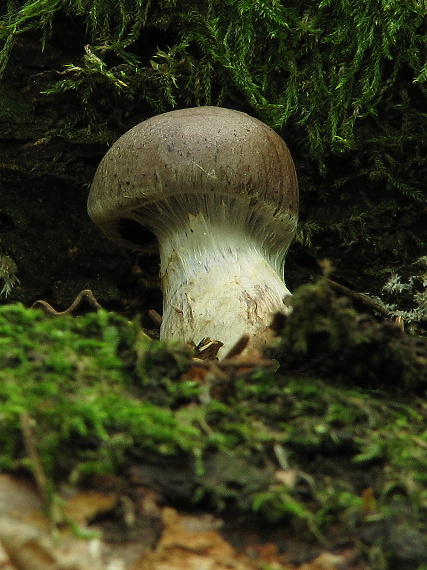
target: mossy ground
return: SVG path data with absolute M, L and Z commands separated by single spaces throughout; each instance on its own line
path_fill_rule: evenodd
M 37 452 L 49 482 L 50 500 L 64 483 L 80 485 L 101 474 L 131 474 L 164 493 L 170 503 L 191 508 L 208 508 L 216 512 L 277 525 L 313 544 L 334 545 L 357 541 L 362 559 L 373 568 L 421 568 L 427 554 L 426 506 L 427 502 L 427 443 L 425 390 L 426 368 L 421 361 L 427 351 L 425 341 L 413 352 L 404 332 L 390 334 L 390 324 L 382 323 L 349 307 L 347 299 L 336 297 L 324 282 L 302 288 L 294 297 L 294 315 L 288 318 L 278 339 L 273 370 L 257 363 L 199 364 L 185 348 L 149 339 L 138 324 L 103 310 L 80 317 L 47 318 L 44 313 L 15 304 L 0 308 L 0 468 L 14 472 L 35 468 L 23 442 L 23 414 L 30 418 Z M 361 349 L 361 359 L 342 351 L 337 332 L 343 337 L 363 322 L 363 332 L 356 343 Z M 401 363 L 397 381 L 389 358 Z M 369 355 L 378 362 L 373 374 Z M 300 327 L 298 339 L 292 332 Z

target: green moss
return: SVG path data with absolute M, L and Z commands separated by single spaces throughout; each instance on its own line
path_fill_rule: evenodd
M 21 93 L 17 92 L 8 85 L 2 84 L 0 87 L 0 118 L 3 125 L 4 122 L 18 124 L 23 123 L 28 123 L 33 117 L 32 111 L 31 107 Z
M 337 296 L 325 280 L 320 280 L 316 283 L 304 285 L 297 290 L 292 303 L 293 309 L 281 332 L 281 344 L 278 358 L 285 370 L 298 370 L 313 373 L 349 384 L 396 391 L 402 393 L 410 391 L 425 390 L 427 386 L 427 345 L 424 338 L 404 334 L 400 326 L 390 320 L 383 322 L 373 315 L 358 313 L 348 298 Z
M 241 109 L 257 116 L 279 131 L 289 145 L 297 165 L 301 191 L 301 222 L 293 268 L 289 272 L 291 285 L 305 282 L 309 269 L 299 267 L 299 251 L 315 259 L 329 257 L 337 268 L 336 278 L 358 290 L 378 293 L 390 274 L 397 270 L 406 279 L 409 265 L 427 249 L 427 226 L 425 219 L 426 144 L 423 135 L 427 127 L 426 90 L 427 29 L 424 3 L 375 0 L 364 2 L 323 1 L 314 5 L 296 0 L 288 3 L 251 1 L 199 2 L 180 1 L 153 3 L 143 0 L 128 0 L 118 3 L 112 0 L 21 0 L 7 3 L 0 24 L 1 59 L 7 77 L 7 63 L 19 44 L 17 37 L 31 32 L 31 43 L 40 40 L 40 48 L 57 50 L 58 36 L 66 36 L 73 48 L 56 61 L 49 58 L 37 75 L 38 97 L 61 111 L 56 121 L 38 139 L 53 140 L 58 136 L 75 144 L 110 143 L 132 125 L 151 115 L 175 108 L 212 104 Z M 72 34 L 67 29 L 68 22 L 74 26 Z
M 56 84 L 55 90 L 80 90 L 83 102 L 98 99 L 97 107 L 103 103 L 102 90 L 109 86 L 110 96 L 124 102 L 135 98 L 137 93 L 159 111 L 167 106 L 211 103 L 222 99 L 235 100 L 241 98 L 268 122 L 279 129 L 291 119 L 315 156 L 324 155 L 326 150 L 345 152 L 359 143 L 357 125 L 376 120 L 379 114 L 394 113 L 386 121 L 385 131 L 370 130 L 370 137 L 379 140 L 387 129 L 412 121 L 408 115 L 405 122 L 400 111 L 413 101 L 420 102 L 425 96 L 425 40 L 426 32 L 423 2 L 406 3 L 371 0 L 362 4 L 332 0 L 312 6 L 299 2 L 288 3 L 248 1 L 209 2 L 200 6 L 184 1 L 154 5 L 144 0 L 129 0 L 118 4 L 111 0 L 22 0 L 11 4 L 4 17 L 0 37 L 4 41 L 3 60 L 7 61 L 11 38 L 30 29 L 42 28 L 45 43 L 54 26 L 54 16 L 60 13 L 84 18 L 89 42 L 82 65 L 70 64 L 63 80 Z M 150 46 L 148 53 L 140 48 L 138 40 L 155 29 L 164 39 L 161 46 Z M 388 164 L 378 156 L 376 171 L 388 175 Z M 392 134 L 395 141 L 403 139 Z
M 79 320 L 63 316 L 51 321 L 42 312 L 16 306 L 2 307 L 0 319 L 1 350 L 0 355 L 1 448 L 0 465 L 10 468 L 21 455 L 20 421 L 22 412 L 28 412 L 36 424 L 36 432 L 41 434 L 40 453 L 49 466 L 49 473 L 53 474 L 52 460 L 59 449 L 69 450 L 66 456 L 58 456 L 58 462 L 74 460 L 79 464 L 77 451 L 82 441 L 92 441 L 103 450 L 98 459 L 98 470 L 112 469 L 117 448 L 117 441 L 126 447 L 133 444 L 167 453 L 175 452 L 179 449 L 192 450 L 191 441 L 198 436 L 198 430 L 189 426 L 179 426 L 169 410 L 160 408 L 132 394 L 132 384 L 140 385 L 141 380 L 132 370 L 139 353 L 145 353 L 146 364 L 159 352 L 164 351 L 163 345 L 152 343 L 138 332 L 137 326 L 103 310 Z M 80 458 L 80 469 L 87 469 L 83 452 Z M 138 368 L 141 378 L 147 372 L 141 363 Z M 113 441 L 112 457 L 106 450 Z
M 154 484 L 169 493 L 183 477 L 175 492 L 191 503 L 208 504 L 218 510 L 233 508 L 248 517 L 252 512 L 272 523 L 286 522 L 287 527 L 310 540 L 325 541 L 357 536 L 370 556 L 379 547 L 385 561 L 417 561 L 425 555 L 427 530 L 425 522 L 427 455 L 426 406 L 424 400 L 415 396 L 405 381 L 399 397 L 394 388 L 366 389 L 362 374 L 343 376 L 342 370 L 324 364 L 338 359 L 353 342 L 348 326 L 364 320 L 365 342 L 371 342 L 366 321 L 355 309 L 333 296 L 323 283 L 306 287 L 295 295 L 293 317 L 301 323 L 294 340 L 285 325 L 277 357 L 282 365 L 278 373 L 255 367 L 251 372 L 230 367 L 217 376 L 214 368 L 204 376 L 195 369 L 188 350 L 148 339 L 137 324 L 102 310 L 79 318 L 67 317 L 49 318 L 39 311 L 16 305 L 0 307 L 0 469 L 33 468 L 22 440 L 22 413 L 30 416 L 36 447 L 50 483 L 68 479 L 77 482 L 84 476 L 98 473 L 125 472 L 129 467 L 151 469 Z M 406 547 L 404 559 L 394 539 L 403 527 L 414 548 Z M 377 358 L 385 365 L 392 352 L 397 363 L 401 355 L 395 345 L 391 352 L 378 352 Z M 304 302 L 306 323 L 299 308 Z M 216 383 L 223 387 L 215 397 Z M 327 335 L 329 328 L 341 333 Z M 145 470 L 144 482 L 151 481 Z M 407 355 L 400 367 L 405 370 Z

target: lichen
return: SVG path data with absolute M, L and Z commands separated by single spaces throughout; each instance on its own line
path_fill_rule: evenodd
M 382 288 L 384 306 L 388 309 L 393 316 L 397 318 L 408 331 L 420 334 L 426 334 L 427 330 L 426 326 L 427 320 L 427 257 L 423 256 L 417 260 L 412 266 L 415 274 L 408 277 L 404 280 L 401 276 L 396 273 L 392 274 Z
M 12 290 L 19 282 L 17 275 L 18 268 L 15 262 L 8 256 L 4 254 L 0 254 L 0 285 L 3 281 L 3 285 L 0 291 L 0 297 L 4 296 L 6 299 Z

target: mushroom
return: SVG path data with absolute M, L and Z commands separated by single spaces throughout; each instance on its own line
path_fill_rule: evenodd
M 161 286 L 163 293 L 163 316 L 160 331 L 160 339 L 177 339 L 197 345 L 206 337 L 224 343 L 218 355 L 223 356 L 243 335 L 250 335 L 249 347 L 259 347 L 270 342 L 273 333 L 269 327 L 275 312 L 286 312 L 284 298 L 290 294 L 283 277 L 285 256 L 296 229 L 298 204 L 298 185 L 293 162 L 287 146 L 277 133 L 260 121 L 244 113 L 219 107 L 208 106 L 171 111 L 146 120 L 132 128 L 116 141 L 103 158 L 95 174 L 88 200 L 88 214 L 108 238 L 132 249 L 147 252 L 159 250 Z

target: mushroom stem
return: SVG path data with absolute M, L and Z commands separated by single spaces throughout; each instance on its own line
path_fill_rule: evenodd
M 195 215 L 189 214 L 186 221 L 181 220 L 179 227 L 164 227 L 158 233 L 161 262 L 161 278 L 163 294 L 163 318 L 160 333 L 162 339 L 177 338 L 197 344 L 204 338 L 221 341 L 224 345 L 219 352 L 220 357 L 227 353 L 243 334 L 249 334 L 251 348 L 264 345 L 273 339 L 273 335 L 270 326 L 274 313 L 287 311 L 282 299 L 290 293 L 282 279 L 284 251 L 272 256 L 267 254 L 259 240 L 233 225 L 232 221 L 214 224 L 206 219 L 203 213 Z

